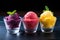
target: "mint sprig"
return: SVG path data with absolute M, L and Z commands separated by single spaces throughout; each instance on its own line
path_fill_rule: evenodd
M 44 12 L 45 11 L 49 11 L 49 10 L 48 6 L 45 6 L 45 10 L 42 11 Z
M 16 10 L 15 10 L 11 12 L 9 11 L 8 10 L 7 14 L 11 15 L 15 14 Z
M 45 9 L 48 10 L 49 10 L 48 6 L 45 6 Z

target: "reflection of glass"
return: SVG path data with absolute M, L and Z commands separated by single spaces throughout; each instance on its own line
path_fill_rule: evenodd
M 47 33 L 49 34 L 45 33 L 41 33 L 40 37 L 41 39 L 41 40 L 45 39 L 43 40 L 52 39 L 56 39 L 54 33 Z
M 6 33 L 5 40 L 13 40 L 11 39 L 16 40 L 17 40 L 21 37 L 19 37 L 19 33 L 16 34 L 18 35 L 14 35 L 12 34 Z
M 4 17 L 4 22 L 8 33 L 12 34 L 16 34 L 20 32 L 19 31 L 21 25 L 21 21 L 20 20 L 14 21 L 15 20 L 7 21 L 6 17 L 5 19 Z
M 41 31 L 45 33 L 49 33 L 53 32 L 54 27 L 49 28 L 51 27 L 47 28 L 41 23 L 40 22 L 41 27 Z

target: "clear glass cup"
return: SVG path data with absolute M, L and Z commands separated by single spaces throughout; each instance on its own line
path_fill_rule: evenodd
M 54 28 L 54 26 L 50 28 L 45 28 L 45 26 L 41 23 L 40 22 L 41 30 L 43 33 L 49 33 L 53 32 Z
M 25 21 L 23 19 L 23 24 L 25 33 L 30 33 L 28 34 L 35 33 L 36 33 L 39 23 L 37 20 L 37 22 L 33 20 L 31 21 L 27 21 L 29 20 Z M 36 23 L 35 24 L 35 22 L 36 22 Z
M 25 33 L 36 33 L 38 26 L 38 24 L 36 24 L 36 25 L 33 29 L 27 28 L 25 23 L 23 23 L 24 27 Z
M 7 32 L 11 34 L 15 34 L 19 33 L 20 28 L 21 24 L 21 18 L 18 19 L 20 20 L 14 21 L 15 20 L 9 21 L 7 20 L 5 16 L 3 19 L 6 27 Z

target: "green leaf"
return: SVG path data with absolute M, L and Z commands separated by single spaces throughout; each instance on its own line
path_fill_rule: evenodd
M 17 11 L 15 10 L 11 13 L 13 14 Z
M 48 10 L 49 10 L 48 6 L 45 6 L 45 9 Z
M 10 14 L 12 12 L 7 12 L 7 14 Z
M 9 12 L 11 11 L 7 12 L 7 14 L 11 15 L 15 14 L 16 10 L 15 10 L 11 12 Z

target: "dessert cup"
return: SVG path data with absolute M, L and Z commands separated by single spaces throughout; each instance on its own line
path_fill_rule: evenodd
M 41 31 L 45 33 L 49 33 L 53 32 L 54 27 L 57 19 L 54 15 L 52 11 L 49 10 L 48 6 L 45 6 L 46 11 L 45 9 L 41 15 L 40 14 L 40 19 Z
M 38 27 L 39 21 L 39 19 L 36 13 L 32 11 L 28 11 L 30 12 L 27 12 L 24 16 L 22 20 L 23 20 L 23 22 L 24 28 L 26 33 L 36 33 Z
M 15 34 L 19 33 L 20 28 L 21 24 L 21 18 L 20 16 L 18 20 L 15 20 L 11 19 L 13 20 L 8 20 L 7 17 L 5 17 L 3 18 L 6 28 L 7 32 L 11 34 Z
M 38 26 L 39 22 L 35 20 L 23 20 L 23 24 L 25 32 L 26 33 L 36 33 Z

